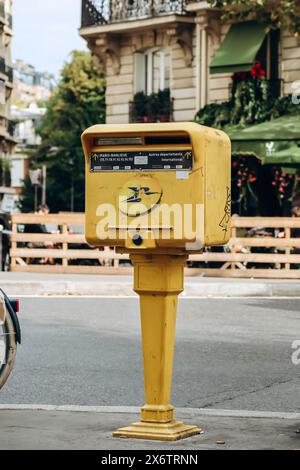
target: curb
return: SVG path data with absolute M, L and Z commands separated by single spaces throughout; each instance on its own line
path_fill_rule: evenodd
M 60 295 L 71 296 L 91 296 L 95 295 L 100 296 L 130 296 L 135 295 L 132 288 L 132 283 L 121 283 L 115 284 L 107 282 L 94 282 L 96 281 L 89 282 L 59 281 L 58 282 L 52 281 L 41 282 L 33 281 L 23 281 L 25 282 L 17 281 L 6 281 L 1 283 L 1 287 L 8 295 L 12 295 L 55 296 Z
M 1 281 L 1 288 L 12 296 L 102 296 L 131 297 L 136 295 L 133 291 L 133 282 L 121 282 L 115 283 L 111 282 L 93 281 L 89 282 L 69 281 Z M 300 297 L 300 282 L 252 282 L 193 282 L 186 281 L 185 289 L 181 297 L 200 297 L 207 298 L 212 297 L 216 298 L 233 297 Z
M 300 413 L 294 412 L 276 412 L 260 411 L 242 410 L 218 409 L 196 408 L 176 408 L 176 414 L 186 418 L 190 418 L 200 416 L 227 417 L 230 418 L 246 418 L 269 419 L 277 419 L 300 420 Z M 140 414 L 140 408 L 131 406 L 88 406 L 66 405 L 61 406 L 49 405 L 32 405 L 24 404 L 20 405 L 0 404 L 0 411 L 35 411 L 58 412 L 104 413 L 129 414 Z

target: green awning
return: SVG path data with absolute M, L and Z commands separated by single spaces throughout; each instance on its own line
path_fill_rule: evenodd
M 287 163 L 291 164 L 300 162 L 297 157 L 299 155 L 300 131 L 300 114 L 282 117 L 243 129 L 231 128 L 226 131 L 231 139 L 232 143 L 232 151 L 233 155 L 254 155 L 262 160 L 264 164 L 271 163 Z
M 254 63 L 257 55 L 267 33 L 265 24 L 253 21 L 234 24 L 232 25 L 224 40 L 214 56 L 210 66 L 210 74 L 225 73 L 232 73 L 240 71 L 246 71 L 250 70 Z
M 267 158 L 272 157 L 273 154 L 286 149 L 292 142 L 284 142 L 268 141 L 270 142 L 257 141 L 238 141 L 232 142 L 232 156 L 254 156 L 261 160 L 265 162 Z
M 285 116 L 245 128 L 241 129 L 236 129 L 238 128 L 228 130 L 228 134 L 233 142 L 244 141 L 288 141 L 290 140 L 295 141 L 300 140 L 300 114 L 294 114 Z
M 280 151 L 276 151 L 265 157 L 263 161 L 264 164 L 270 164 L 293 165 L 300 165 L 300 146 L 296 145 L 294 145 L 286 149 Z

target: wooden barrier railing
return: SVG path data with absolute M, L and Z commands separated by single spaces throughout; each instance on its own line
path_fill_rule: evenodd
M 114 273 L 120 272 L 125 273 L 131 271 L 128 256 L 115 253 L 114 249 L 108 247 L 101 249 L 91 249 L 86 243 L 84 232 L 84 214 L 78 213 L 64 213 L 47 215 L 25 214 L 12 214 L 12 225 L 10 259 L 10 270 L 16 272 L 76 273 Z M 54 225 L 57 229 L 57 233 L 25 233 L 30 231 L 36 232 L 36 226 L 45 226 Z M 120 260 L 126 260 L 126 266 L 119 269 Z M 77 228 L 76 233 L 72 232 L 72 227 Z M 24 226 L 28 229 L 23 232 Z
M 53 215 L 15 214 L 12 218 L 11 248 L 10 252 L 11 262 L 11 271 L 35 272 L 74 273 L 126 273 L 131 272 L 128 256 L 115 253 L 113 249 L 108 248 L 100 249 L 92 249 L 86 244 L 84 234 L 84 214 L 65 214 Z M 233 216 L 232 221 L 232 237 L 225 249 L 218 247 L 218 252 L 211 250 L 206 250 L 203 254 L 191 255 L 187 274 L 202 274 L 207 276 L 289 278 L 300 279 L 300 219 L 294 218 L 277 218 L 243 217 Z M 57 233 L 23 233 L 20 226 L 37 225 L 54 225 L 58 227 Z M 69 232 L 72 226 L 80 227 L 79 234 Z M 257 230 L 262 229 L 259 234 L 248 234 L 251 229 Z M 56 264 L 46 264 L 52 262 Z
M 206 252 L 200 255 L 193 255 L 189 258 L 194 262 L 208 263 L 218 263 L 222 265 L 217 268 L 212 268 L 208 266 L 199 268 L 202 273 L 207 276 L 261 278 L 291 278 L 300 279 L 300 238 L 298 238 L 296 232 L 300 235 L 300 219 L 289 217 L 246 217 L 232 216 L 232 238 L 222 253 Z

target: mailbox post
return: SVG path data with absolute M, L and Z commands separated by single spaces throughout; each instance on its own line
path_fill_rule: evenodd
M 86 130 L 82 137 L 86 163 L 86 239 L 93 246 L 115 246 L 118 252 L 129 253 L 134 267 L 134 290 L 139 294 L 140 302 L 145 391 L 145 404 L 141 410 L 141 421 L 117 430 L 112 434 L 116 437 L 122 437 L 173 441 L 200 433 L 199 427 L 177 422 L 174 417 L 174 408 L 170 403 L 178 295 L 184 290 L 184 267 L 190 253 L 202 253 L 204 246 L 227 244 L 230 237 L 230 161 L 231 151 L 229 138 L 222 132 L 192 123 L 169 123 L 164 124 L 96 125 Z

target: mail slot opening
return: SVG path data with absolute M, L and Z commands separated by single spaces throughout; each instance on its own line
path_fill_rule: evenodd
M 145 136 L 145 145 L 170 145 L 187 144 L 191 144 L 190 137 L 187 135 L 158 135 L 154 136 Z
M 134 146 L 139 146 L 166 145 L 170 146 L 183 144 L 184 145 L 191 145 L 191 141 L 188 134 L 176 135 L 163 135 L 159 134 L 157 135 L 131 136 L 102 137 L 98 137 L 94 138 L 93 143 L 95 147 L 99 147 Z

